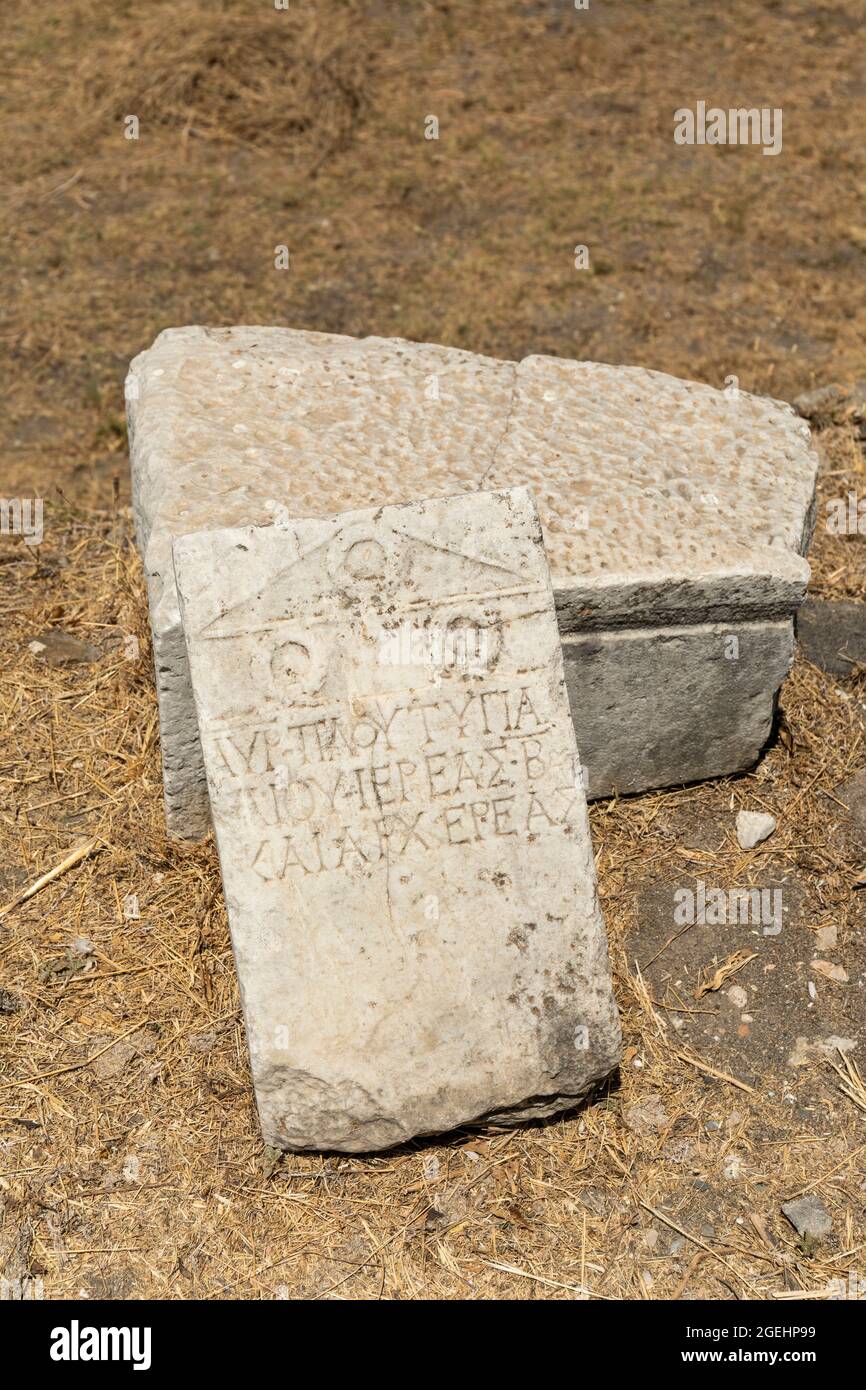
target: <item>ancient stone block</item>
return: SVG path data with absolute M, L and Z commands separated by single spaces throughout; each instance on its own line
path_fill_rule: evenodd
M 218 526 L 267 523 L 281 516 L 325 516 L 353 508 L 527 483 L 537 498 L 569 667 L 588 649 L 598 649 L 590 679 L 568 676 L 574 710 L 580 709 L 591 737 L 577 737 L 589 767 L 591 796 L 728 773 L 755 761 L 771 724 L 775 693 L 793 655 L 792 619 L 806 588 L 817 460 L 804 423 L 783 403 L 637 369 L 532 356 L 514 364 L 436 346 L 264 328 L 169 329 L 132 364 L 127 390 L 137 534 L 148 580 L 159 695 L 167 816 L 172 835 L 196 838 L 208 828 L 207 796 L 170 558 L 172 537 Z M 720 655 L 719 634 L 740 639 L 738 655 Z M 665 672 L 665 682 L 647 702 L 645 684 Z M 623 729 L 635 745 L 633 758 L 623 747 Z M 681 627 L 681 644 L 666 634 Z M 618 685 L 627 653 L 627 680 Z
M 528 490 L 520 488 L 346 513 L 332 518 L 192 534 L 174 541 L 174 565 L 262 1126 L 267 1143 L 294 1149 L 372 1150 L 475 1121 L 509 1123 L 569 1108 L 617 1064 L 620 1038 L 551 585 L 536 511 Z

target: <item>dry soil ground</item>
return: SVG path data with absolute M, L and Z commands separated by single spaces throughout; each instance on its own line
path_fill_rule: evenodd
M 214 848 L 167 844 L 162 821 L 155 703 L 141 573 L 131 547 L 122 388 L 127 361 L 168 324 L 249 322 L 434 340 L 514 358 L 531 351 L 638 364 L 789 398 L 820 383 L 864 377 L 866 215 L 862 147 L 866 110 L 861 3 L 594 0 L 581 12 L 567 0 L 329 4 L 171 0 L 70 0 L 55 8 L 5 0 L 2 46 L 3 307 L 2 495 L 46 498 L 44 544 L 0 538 L 0 910 L 0 1097 L 0 1273 L 9 1281 L 41 1280 L 46 1296 L 500 1298 L 824 1297 L 830 1278 L 866 1277 L 866 1092 L 863 1087 L 866 893 L 853 887 L 866 862 L 866 685 L 860 664 L 831 675 L 801 653 L 781 696 L 786 719 L 756 770 L 737 778 L 594 806 L 592 825 L 627 1045 L 621 1074 L 600 1099 L 558 1122 L 495 1135 L 457 1135 L 374 1158 L 278 1157 L 262 1151 Z M 829 601 L 866 599 L 866 535 L 828 533 L 823 503 L 866 490 L 863 440 L 844 403 L 819 435 L 823 466 L 813 592 Z M 747 926 L 695 927 L 673 941 L 672 892 L 695 883 L 782 888 L 784 931 L 770 938 Z M 696 103 L 783 108 L 783 152 L 673 145 L 673 110 Z M 826 1204 L 833 1231 L 818 1243 L 796 1236 L 779 1205 L 805 1190 Z M 770 808 L 780 823 L 771 840 L 746 855 L 731 834 L 735 808 Z M 91 850 L 27 902 L 16 896 L 82 844 Z M 717 989 L 700 990 L 736 951 L 750 958 Z M 575 245 L 589 247 L 591 269 L 575 270 Z M 439 117 L 439 141 L 424 140 L 427 116 Z M 139 117 L 139 139 L 124 139 L 126 116 Z M 274 268 L 279 245 L 289 247 L 290 269 Z M 124 916 L 127 895 L 138 895 L 140 917 Z

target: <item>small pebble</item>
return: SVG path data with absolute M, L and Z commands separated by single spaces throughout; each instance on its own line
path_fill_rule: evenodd
M 776 828 L 776 818 L 768 813 L 742 810 L 737 813 L 736 824 L 736 832 L 738 843 L 742 849 L 751 849 L 769 837 Z
M 811 1194 L 781 1205 L 781 1211 L 801 1236 L 817 1240 L 829 1235 L 833 1228 L 832 1220 L 821 1199 Z

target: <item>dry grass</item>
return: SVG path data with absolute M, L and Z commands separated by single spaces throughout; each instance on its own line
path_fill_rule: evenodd
M 750 0 L 719 6 L 633 0 L 578 13 L 566 4 L 428 0 L 425 4 L 293 4 L 283 13 L 262 5 L 79 0 L 38 12 L 25 0 L 8 0 L 0 57 L 7 76 L 0 102 L 6 197 L 0 261 L 7 286 L 0 335 L 12 361 L 6 442 L 19 441 L 8 466 L 51 487 L 59 455 L 83 465 L 100 454 L 100 432 L 121 419 L 123 365 L 169 322 L 271 322 L 335 332 L 397 334 L 512 357 L 538 351 L 660 368 L 720 385 L 734 372 L 744 388 L 788 397 L 818 381 L 862 369 L 866 188 L 856 156 L 866 105 L 850 56 L 860 16 L 856 0 L 818 11 L 806 0 L 756 8 Z M 784 153 L 774 160 L 748 148 L 674 149 L 672 112 L 701 94 L 722 104 L 784 106 Z M 241 71 L 227 65 L 226 25 L 252 48 Z M 122 117 L 142 117 L 141 139 L 124 140 Z M 274 270 L 274 247 L 290 247 L 292 272 Z M 591 271 L 574 270 L 574 246 L 590 246 Z M 440 119 L 440 140 L 424 140 L 426 115 Z M 236 31 L 229 18 L 243 9 L 249 25 Z
M 744 1080 L 724 1058 L 698 1054 L 680 1039 L 646 981 L 647 952 L 635 934 L 638 886 L 649 877 L 680 874 L 690 853 L 661 826 L 673 814 L 758 800 L 781 817 L 775 837 L 747 856 L 729 838 L 715 856 L 692 854 L 701 872 L 718 882 L 749 883 L 756 869 L 795 861 L 810 894 L 808 928 L 833 918 L 848 966 L 857 960 L 866 912 L 850 886 L 854 865 L 833 835 L 823 794 L 864 762 L 863 679 L 837 683 L 801 661 L 783 692 L 795 752 L 778 742 L 751 776 L 595 805 L 592 823 L 627 1047 L 621 1076 L 608 1093 L 572 1117 L 503 1134 L 454 1136 L 369 1159 L 274 1155 L 263 1150 L 255 1117 L 235 978 L 213 845 L 185 849 L 165 842 L 143 585 L 125 513 L 53 511 L 44 547 L 5 553 L 2 700 L 2 900 L 6 904 L 83 843 L 94 849 L 0 918 L 3 1056 L 2 1260 L 7 1277 L 42 1277 L 48 1296 L 193 1297 L 581 1297 L 776 1297 L 795 1290 L 817 1293 L 862 1265 L 865 1157 L 861 1082 L 850 1060 L 820 1061 L 798 1072 Z M 834 1219 L 834 1238 L 816 1251 L 803 1245 L 778 1212 L 780 1203 L 805 1189 L 821 1195 Z M 57 625 L 106 653 L 93 664 L 51 667 L 26 644 Z M 815 553 L 819 573 L 838 542 L 819 530 Z M 140 638 L 140 658 L 124 657 L 122 634 Z M 129 894 L 139 896 L 140 919 L 123 919 Z M 851 560 L 863 552 L 860 537 L 845 546 Z
M 542 351 L 642 364 L 720 383 L 733 370 L 745 388 L 792 395 L 817 381 L 862 372 L 864 184 L 853 154 L 865 114 L 857 76 L 844 77 L 858 7 L 662 5 L 592 6 L 588 25 L 546 5 L 316 6 L 234 22 L 235 7 L 75 0 L 50 12 L 10 0 L 0 116 L 10 197 L 1 257 L 8 287 L 0 338 L 9 360 L 3 493 L 48 497 L 45 544 L 33 553 L 6 539 L 0 551 L 0 910 L 0 1029 L 0 1273 L 43 1278 L 46 1296 L 413 1298 L 628 1298 L 824 1296 L 828 1279 L 864 1269 L 865 1112 L 850 1053 L 789 1070 L 742 1044 L 697 1047 L 671 1021 L 717 1007 L 718 992 L 675 1000 L 676 982 L 642 942 L 644 889 L 690 876 L 743 885 L 792 871 L 803 898 L 791 939 L 809 961 L 813 930 L 833 921 L 850 984 L 816 981 L 822 1031 L 861 1031 L 866 895 L 850 886 L 863 861 L 841 824 L 837 786 L 864 763 L 863 674 L 836 681 L 800 659 L 782 693 L 789 735 L 747 776 L 594 806 L 592 820 L 627 1050 L 620 1080 L 577 1115 L 499 1135 L 460 1135 L 369 1159 L 267 1155 L 259 1140 L 215 849 L 173 847 L 164 839 L 155 704 L 143 586 L 130 539 L 121 386 L 127 360 L 168 323 L 254 321 L 439 340 L 507 356 Z M 669 115 L 701 94 L 722 104 L 785 104 L 785 155 L 774 161 L 746 149 L 672 159 Z M 816 593 L 866 597 L 865 537 L 832 537 L 819 525 L 813 553 Z M 864 491 L 863 451 L 851 427 L 827 429 L 822 499 Z M 816 1249 L 803 1246 L 778 1207 L 804 1189 L 820 1195 L 835 1221 L 832 1239 Z M 778 832 L 749 856 L 730 837 L 731 808 L 747 802 L 778 814 Z M 58 628 L 99 649 L 93 662 L 52 667 L 27 644 Z M 685 829 L 709 816 L 728 828 L 709 848 L 689 848 Z M 590 244 L 594 272 L 580 280 L 571 265 L 575 242 Z M 289 243 L 296 269 L 288 279 L 272 269 L 274 244 Z M 89 850 L 25 901 L 20 895 L 84 845 Z M 260 37 L 285 23 L 298 46 L 288 55 Z M 141 141 L 122 140 L 121 117 L 142 116 Z M 422 140 L 428 111 L 441 119 L 439 144 Z M 727 958 L 707 943 L 700 979 Z M 141 917 L 124 917 L 124 901 L 135 894 Z M 733 977 L 751 985 L 755 961 Z
M 52 59 L 58 85 L 53 90 L 55 120 L 50 142 L 35 138 L 14 141 L 25 162 L 16 172 L 33 177 L 97 149 L 109 131 L 126 137 L 124 122 L 128 115 L 137 116 L 144 139 L 164 130 L 186 142 L 192 137 L 238 144 L 255 149 L 280 148 L 319 162 L 344 148 L 361 124 L 370 88 L 371 45 L 357 0 L 339 0 L 326 11 L 294 5 L 280 12 L 271 5 L 249 5 L 243 0 L 213 0 L 205 16 L 197 0 L 155 0 L 144 10 L 128 6 L 73 6 L 55 25 L 55 36 L 65 50 Z M 18 52 L 10 89 L 7 139 L 15 136 L 14 118 L 32 114 L 32 96 L 45 81 L 46 58 L 43 31 Z
M 78 109 L 91 112 L 90 138 L 134 112 L 143 125 L 165 127 L 194 136 L 271 146 L 302 137 L 312 137 L 319 159 L 343 147 L 360 123 L 369 86 L 369 41 L 355 0 L 339 6 L 326 16 L 315 9 L 288 8 L 284 13 L 263 5 L 253 7 L 230 0 L 209 7 L 206 25 L 198 0 L 171 0 L 156 16 L 151 5 L 145 14 L 113 26 L 115 32 L 88 52 L 76 70 Z

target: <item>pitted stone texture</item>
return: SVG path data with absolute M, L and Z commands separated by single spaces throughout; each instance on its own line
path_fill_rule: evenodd
M 817 457 L 809 442 L 809 432 L 789 405 L 743 392 L 729 395 L 712 387 L 647 370 L 533 356 L 519 363 L 508 429 L 486 483 L 498 487 L 518 481 L 531 484 L 537 497 L 563 632 L 607 625 L 791 615 L 802 598 L 810 569 L 803 559 L 813 528 Z
M 544 1116 L 572 1106 L 618 1063 L 620 1037 L 554 606 L 537 513 L 526 488 L 186 537 L 174 543 L 174 560 L 263 1134 L 271 1145 L 294 1149 L 372 1150 L 475 1121 L 502 1123 Z M 462 647 L 441 638 L 461 633 Z
M 816 457 L 789 406 L 740 393 L 735 399 L 713 388 L 638 369 L 531 357 L 516 365 L 442 347 L 267 328 L 169 329 L 133 362 L 127 387 L 136 525 L 148 581 L 159 697 L 167 817 L 170 834 L 197 839 L 209 824 L 205 782 L 169 555 L 172 537 L 217 526 L 268 522 L 281 514 L 320 516 L 355 507 L 527 483 L 538 497 L 562 633 L 789 619 L 802 598 L 809 569 L 802 557 L 812 528 Z M 660 747 L 658 764 L 639 758 L 631 781 L 644 787 L 667 782 L 675 744 L 665 754 L 661 708 L 646 743 Z M 713 751 L 698 701 L 694 714 L 692 763 L 714 776 Z M 745 753 L 753 718 L 744 714 L 738 765 L 755 760 L 760 744 Z M 600 707 L 591 717 L 618 735 L 619 715 Z M 597 795 L 614 790 L 602 761 L 595 766 Z
M 515 365 L 436 345 L 269 328 L 182 328 L 163 331 L 152 348 L 132 362 L 127 392 L 133 448 L 134 506 L 140 545 L 158 580 L 158 600 L 176 612 L 169 559 L 172 536 L 239 523 L 266 524 L 273 517 L 266 504 L 273 501 L 293 516 L 321 516 L 352 507 L 398 501 L 421 486 L 433 495 L 475 490 L 503 432 L 511 398 Z
M 454 349 L 378 338 L 365 339 L 273 328 L 190 329 L 168 329 L 131 366 L 126 395 L 131 447 L 133 511 L 148 584 L 159 706 L 167 827 L 173 837 L 197 839 L 206 834 L 210 815 L 171 560 L 171 541 L 178 535 L 227 525 L 266 523 L 281 514 L 321 516 L 354 507 L 429 495 L 474 491 L 491 460 L 507 419 L 515 366 Z

